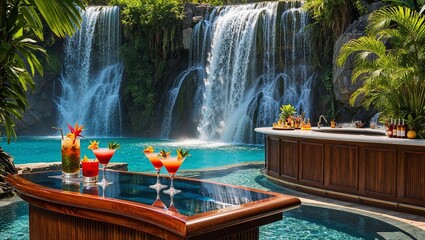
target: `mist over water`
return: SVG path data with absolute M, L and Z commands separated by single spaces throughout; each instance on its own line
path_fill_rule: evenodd
M 58 125 L 67 132 L 66 123 L 73 125 L 77 122 L 86 126 L 90 126 L 83 132 L 88 136 L 119 136 L 121 133 L 121 114 L 119 98 L 119 93 L 123 69 L 123 65 L 118 57 L 120 41 L 120 31 L 119 8 L 106 6 L 87 7 L 82 14 L 83 21 L 79 30 L 73 36 L 66 39 L 64 47 L 64 67 L 60 79 L 62 90 L 57 102 L 59 114 Z
M 292 104 L 308 118 L 311 112 L 310 93 L 315 76 L 311 62 L 311 47 L 310 36 L 306 28 L 308 16 L 301 7 L 302 2 L 289 1 L 287 2 L 267 2 L 251 4 L 216 7 L 200 22 L 193 29 L 190 53 L 190 66 L 177 78 L 168 94 L 161 136 L 166 138 L 175 135 L 194 137 L 203 140 L 244 143 L 262 143 L 263 136 L 254 132 L 254 127 L 270 126 L 277 120 L 282 104 Z M 179 116 L 182 106 L 180 99 L 190 99 L 186 96 L 193 96 L 189 102 L 186 101 L 186 119 Z M 181 126 L 184 121 L 192 122 L 192 126 L 188 124 Z M 190 136 L 189 132 L 196 132 L 196 136 Z M 196 87 L 187 87 L 196 83 Z

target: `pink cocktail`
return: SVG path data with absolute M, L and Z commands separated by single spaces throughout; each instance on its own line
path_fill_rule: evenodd
M 102 148 L 97 148 L 99 149 L 94 149 L 92 150 L 94 154 L 103 167 L 103 177 L 102 181 L 97 184 L 99 184 L 103 186 L 106 186 L 113 183 L 106 180 L 106 171 L 105 171 L 107 166 L 114 154 L 116 149 Z
M 174 183 L 173 185 L 174 177 L 175 175 L 178 170 L 184 161 L 186 157 L 169 156 L 164 158 L 160 156 L 160 160 L 170 175 L 171 179 L 171 181 L 170 188 L 164 191 L 164 193 L 169 194 L 176 194 L 182 191 L 179 190 L 174 188 Z
M 154 167 L 156 171 L 157 176 L 157 180 L 156 184 L 148 186 L 151 188 L 156 189 L 162 189 L 168 186 L 165 185 L 162 185 L 160 182 L 159 178 L 160 174 L 160 169 L 161 169 L 163 165 L 158 156 L 158 153 L 151 152 L 147 152 L 145 151 L 144 153 L 145 155 Z

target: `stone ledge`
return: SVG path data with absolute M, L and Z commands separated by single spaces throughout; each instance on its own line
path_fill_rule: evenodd
M 44 171 L 61 170 L 61 162 L 42 162 L 38 163 L 18 164 L 15 165 L 17 170 L 19 174 L 25 173 L 38 172 Z M 126 163 L 109 163 L 107 167 L 107 169 L 120 170 L 124 171 L 128 171 L 128 164 Z

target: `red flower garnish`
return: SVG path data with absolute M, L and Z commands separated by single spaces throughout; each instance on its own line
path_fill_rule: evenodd
M 67 136 L 68 137 L 74 138 L 74 142 L 75 144 L 75 140 L 79 137 L 84 137 L 81 134 L 84 128 L 85 127 L 81 125 L 81 126 L 78 125 L 78 121 L 73 129 L 73 127 L 71 125 L 67 124 L 68 128 L 69 128 L 70 132 Z

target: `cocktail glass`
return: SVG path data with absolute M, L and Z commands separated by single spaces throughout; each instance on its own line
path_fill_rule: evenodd
M 179 213 L 179 211 L 178 210 L 174 204 L 174 195 L 177 193 L 170 193 L 170 204 L 168 208 L 168 210 L 174 212 Z
M 99 164 L 98 160 L 93 160 L 95 161 L 82 161 L 82 168 L 83 182 L 97 182 L 99 171 Z
M 162 208 L 160 209 L 165 209 L 166 207 L 166 205 L 162 202 L 160 198 L 160 194 L 161 188 L 155 188 L 157 194 L 156 199 L 151 205 L 155 207 Z
M 79 176 L 80 166 L 80 139 L 76 138 L 78 139 L 70 138 L 67 137 L 61 140 L 62 163 L 62 174 L 63 178 L 75 178 Z
M 98 182 L 99 185 L 106 186 L 113 183 L 106 180 L 106 168 L 110 160 L 114 154 L 116 149 L 102 148 L 97 148 L 99 149 L 94 149 L 92 150 L 94 154 L 98 160 L 101 165 L 102 163 L 103 169 L 103 176 L 102 181 Z
M 170 175 L 171 179 L 171 181 L 170 188 L 164 191 L 164 193 L 169 194 L 176 194 L 181 192 L 181 190 L 175 189 L 174 186 L 174 177 L 176 173 L 184 161 L 185 159 L 185 157 L 170 156 L 166 157 L 162 157 L 160 156 L 159 158 L 162 163 Z
M 150 153 L 144 152 L 145 155 L 149 160 L 154 167 L 156 171 L 157 179 L 156 184 L 148 186 L 151 188 L 156 189 L 162 189 L 167 187 L 166 185 L 162 185 L 160 182 L 159 175 L 160 177 L 160 169 L 161 169 L 163 165 L 158 156 L 158 153 Z

